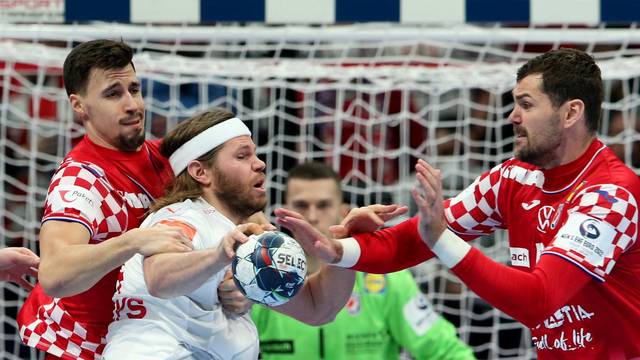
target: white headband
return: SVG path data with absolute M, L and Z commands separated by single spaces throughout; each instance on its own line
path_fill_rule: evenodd
M 170 156 L 169 161 L 175 176 L 181 173 L 187 166 L 189 162 L 196 159 L 220 145 L 233 138 L 245 135 L 252 136 L 249 129 L 239 118 L 231 118 L 211 127 L 192 138 L 181 146 Z

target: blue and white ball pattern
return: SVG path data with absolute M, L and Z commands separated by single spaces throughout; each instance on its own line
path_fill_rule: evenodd
M 285 303 L 295 296 L 304 283 L 307 267 L 306 257 L 302 248 L 293 238 L 281 232 L 275 231 L 271 231 L 249 237 L 249 241 L 239 246 L 236 251 L 236 255 L 232 262 L 232 269 L 234 281 L 238 287 L 249 299 L 267 306 L 277 306 Z

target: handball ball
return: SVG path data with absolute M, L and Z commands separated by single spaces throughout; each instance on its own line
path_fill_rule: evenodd
M 275 231 L 269 231 L 258 235 L 251 235 L 248 242 L 240 245 L 236 251 L 236 255 L 232 261 L 232 268 L 233 278 L 237 286 L 249 299 L 267 306 L 276 306 L 284 304 L 294 297 L 303 284 L 305 279 L 307 267 L 306 259 L 303 249 L 293 238 L 281 232 Z

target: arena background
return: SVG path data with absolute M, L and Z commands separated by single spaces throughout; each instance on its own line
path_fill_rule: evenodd
M 82 128 L 73 120 L 62 85 L 61 64 L 72 45 L 94 38 L 123 39 L 137 50 L 135 61 L 147 105 L 147 129 L 151 137 L 160 137 L 177 122 L 211 106 L 222 106 L 238 113 L 251 127 L 262 158 L 268 163 L 269 213 L 282 202 L 283 182 L 290 167 L 303 160 L 325 161 L 341 173 L 348 201 L 355 206 L 379 202 L 412 203 L 408 192 L 414 183 L 412 167 L 419 156 L 443 169 L 447 195 L 454 195 L 486 169 L 512 156 L 513 135 L 507 117 L 512 107 L 510 92 L 518 65 L 541 52 L 566 45 L 593 52 L 603 70 L 606 98 L 599 136 L 639 175 L 640 171 L 640 57 L 640 35 L 635 22 L 640 20 L 640 2 L 620 0 L 394 0 L 317 0 L 217 1 L 117 0 L 97 2 L 81 1 L 0 1 L 0 200 L 1 246 L 26 246 L 37 251 L 37 234 L 48 182 L 59 161 L 82 135 Z M 461 338 L 471 345 L 479 358 L 534 358 L 528 331 L 475 296 L 434 260 L 414 268 L 415 277 L 439 311 L 457 325 Z M 2 283 L 0 353 L 3 359 L 38 359 L 40 355 L 19 344 L 14 317 L 27 292 L 10 283 Z M 508 262 L 509 254 L 504 233 L 472 242 L 498 260 Z

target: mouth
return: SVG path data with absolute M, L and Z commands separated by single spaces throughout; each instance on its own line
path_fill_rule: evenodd
M 265 192 L 266 191 L 264 186 L 265 184 L 265 180 L 266 179 L 262 178 L 259 180 L 253 185 L 254 189 L 255 189 L 261 192 Z
M 136 116 L 128 118 L 125 119 L 120 121 L 119 123 L 124 126 L 138 126 L 142 124 L 142 116 L 138 115 L 136 115 Z

